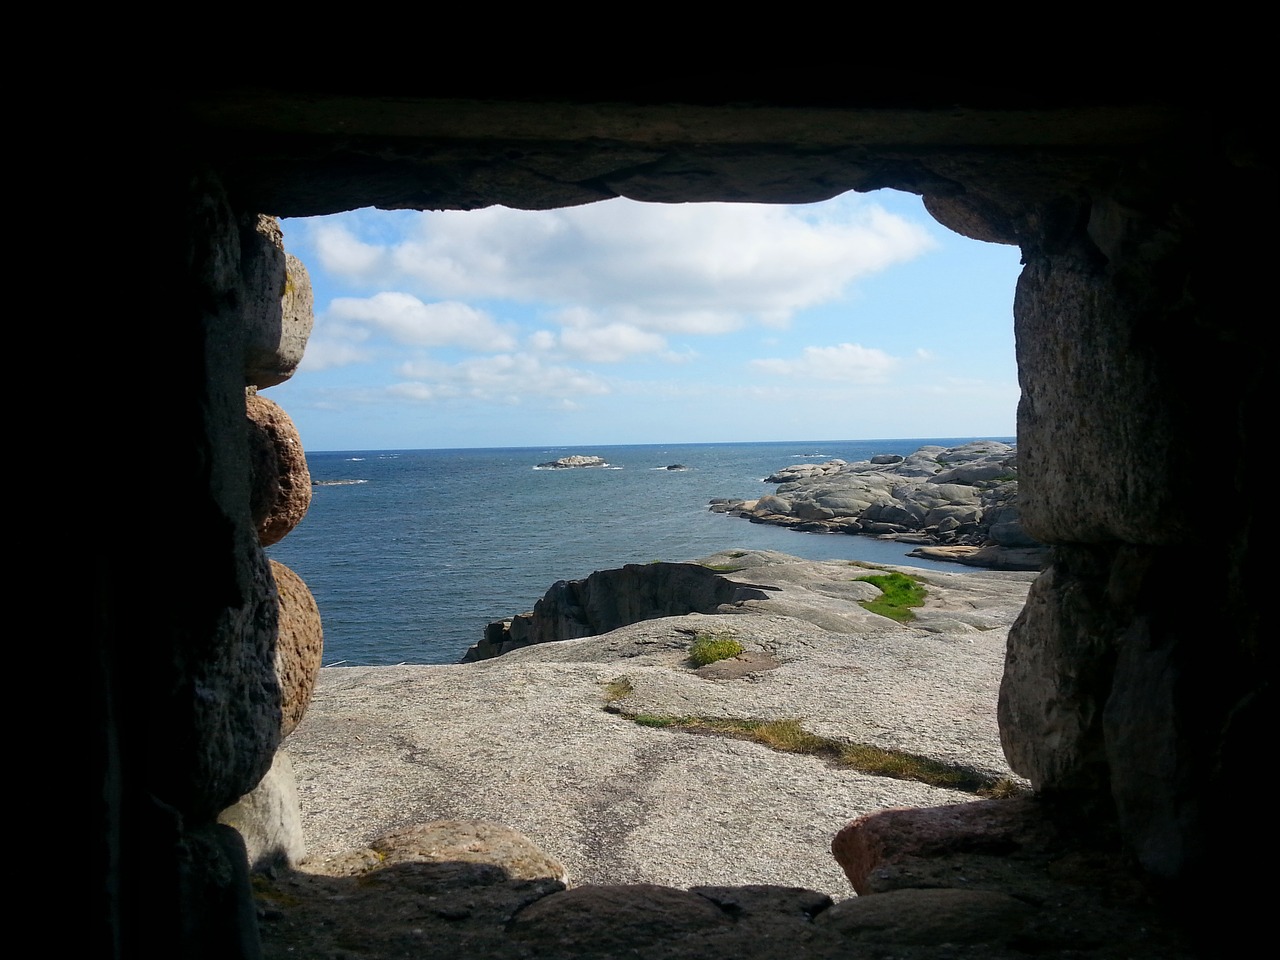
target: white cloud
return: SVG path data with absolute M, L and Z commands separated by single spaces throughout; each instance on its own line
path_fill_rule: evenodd
M 367 349 L 347 340 L 312 337 L 308 342 L 298 370 L 311 373 L 324 370 L 366 362 L 372 358 L 372 353 Z
M 555 349 L 557 342 L 557 338 L 554 332 L 547 330 L 536 330 L 528 338 L 529 347 L 534 350 L 540 352 L 548 352 Z
M 414 402 L 427 402 L 457 396 L 458 392 L 449 385 L 435 385 L 419 382 L 405 382 L 393 384 L 387 387 L 386 392 L 393 397 Z
M 571 400 L 583 396 L 608 394 L 611 388 L 603 379 L 591 373 L 564 366 L 545 363 L 536 356 L 520 354 L 500 354 L 492 356 L 471 358 L 451 365 L 429 359 L 407 362 L 397 367 L 397 373 L 408 381 L 389 386 L 388 392 L 400 398 L 421 401 L 461 397 L 496 403 L 518 404 L 527 399 Z
M 325 314 L 325 324 L 364 326 L 378 330 L 399 344 L 426 347 L 457 346 L 479 351 L 494 352 L 513 349 L 517 343 L 514 336 L 498 324 L 485 312 L 463 303 L 451 302 L 425 303 L 413 295 L 400 292 L 382 292 L 368 298 L 343 297 L 333 300 Z
M 319 264 L 323 269 L 333 274 L 348 278 L 366 277 L 376 273 L 386 260 L 385 250 L 380 246 L 363 242 L 344 226 L 335 222 L 321 222 L 313 228 L 311 239 Z
M 792 359 L 759 359 L 751 361 L 753 367 L 765 373 L 800 379 L 812 379 L 858 383 L 872 383 L 884 381 L 892 369 L 898 364 L 898 360 L 881 350 L 850 343 L 843 343 L 835 346 L 821 347 L 806 347 L 800 357 Z
M 626 322 L 604 322 L 590 310 L 576 307 L 557 312 L 552 318 L 563 326 L 559 332 L 544 329 L 533 332 L 526 340 L 530 348 L 541 353 L 558 353 L 576 360 L 594 363 L 617 363 L 637 356 L 656 355 L 667 361 L 683 362 L 688 356 L 669 351 L 666 337 Z
M 561 348 L 574 357 L 591 362 L 618 362 L 636 355 L 659 353 L 666 351 L 667 343 L 663 336 L 641 330 L 629 324 L 615 323 L 603 327 L 587 328 L 566 328 L 560 333 L 559 340 Z
M 796 311 L 840 298 L 853 281 L 914 258 L 935 245 L 927 230 L 855 194 L 826 203 L 821 214 L 796 206 L 739 204 L 643 204 L 620 199 L 555 211 L 528 212 L 495 207 L 477 211 L 448 211 L 417 215 L 403 239 L 383 244 L 331 224 L 315 228 L 314 242 L 324 267 L 438 299 L 505 299 L 587 311 L 593 325 L 625 324 L 653 332 L 711 334 L 734 330 L 749 320 L 784 326 Z

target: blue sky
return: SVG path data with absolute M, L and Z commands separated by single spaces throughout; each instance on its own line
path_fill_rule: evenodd
M 292 380 L 264 392 L 289 412 L 309 450 L 390 449 L 1014 435 L 1018 392 L 1012 328 L 1012 299 L 1020 262 L 1017 248 L 969 241 L 936 224 L 913 195 L 884 191 L 808 205 L 641 204 L 621 199 L 556 211 L 526 212 L 497 207 L 467 212 L 362 211 L 283 223 L 286 248 L 308 265 L 316 295 L 316 322 L 302 366 Z

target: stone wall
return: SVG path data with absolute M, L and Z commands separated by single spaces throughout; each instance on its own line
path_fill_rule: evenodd
M 1238 243 L 1274 213 L 1274 167 L 1261 148 L 1261 126 L 1244 107 L 1110 94 L 1104 102 L 991 96 L 916 86 L 903 95 L 814 105 L 709 95 L 659 103 L 653 91 L 600 103 L 578 97 L 483 100 L 313 93 L 276 89 L 170 92 L 153 101 L 151 221 L 166 236 L 152 246 L 152 339 L 167 375 L 168 422 L 152 432 L 152 571 L 146 582 L 101 574 L 105 605 L 98 628 L 103 796 L 103 955 L 133 955 L 143 943 L 166 955 L 238 957 L 255 953 L 248 890 L 214 816 L 265 774 L 280 736 L 281 694 L 273 676 L 277 596 L 253 520 L 243 394 L 259 243 L 258 214 L 309 215 L 373 204 L 391 208 L 555 207 L 621 195 L 644 200 L 818 200 L 848 190 L 890 186 L 922 193 L 937 219 L 970 237 L 1021 244 L 1026 264 L 1014 308 L 1023 396 L 1019 419 L 1023 519 L 1033 536 L 1061 548 L 1011 638 L 1001 717 L 1011 763 L 1078 814 L 1117 816 L 1136 856 L 1177 895 L 1204 888 L 1203 876 L 1236 877 L 1261 814 L 1231 807 L 1229 785 L 1246 781 L 1270 694 L 1270 659 L 1261 651 L 1257 509 L 1242 489 L 1260 438 L 1263 353 L 1245 325 L 1263 307 L 1264 246 Z M 149 598 L 145 647 L 126 631 L 143 596 Z

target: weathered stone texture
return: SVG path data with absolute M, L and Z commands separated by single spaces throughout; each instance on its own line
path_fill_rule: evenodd
M 1020 504 L 1023 524 L 1034 537 L 1048 543 L 1094 543 L 1112 541 L 1152 544 L 1178 542 L 1194 528 L 1188 505 L 1173 500 L 1168 480 L 1174 466 L 1177 429 L 1168 391 L 1185 387 L 1164 382 L 1150 344 L 1143 343 L 1135 327 L 1137 319 L 1119 303 L 1103 275 L 1071 258 L 1057 257 L 1029 262 L 1019 279 L 1015 304 L 1015 328 L 1022 395 L 1018 413 Z
M 286 252 L 286 281 L 281 303 L 282 322 L 279 346 L 277 352 L 276 372 L 283 380 L 291 377 L 301 361 L 314 324 L 314 293 L 307 268 L 299 258 Z M 273 385 L 259 382 L 259 388 Z
M 1011 761 L 1051 791 L 1101 798 L 1107 782 L 1126 837 L 1146 868 L 1189 898 L 1219 897 L 1202 909 L 1228 930 L 1248 929 L 1233 884 L 1265 823 L 1236 799 L 1268 732 L 1272 664 L 1262 642 L 1261 513 L 1246 489 L 1263 434 L 1272 366 L 1256 332 L 1274 254 L 1266 243 L 1236 242 L 1275 218 L 1275 161 L 1244 75 L 1226 99 L 1159 80 L 1091 105 L 1070 99 L 923 85 L 841 105 L 747 101 L 727 87 L 702 99 L 646 89 L 624 104 L 529 94 L 507 101 L 168 86 L 153 108 L 151 213 L 167 240 L 152 246 L 152 340 L 174 390 L 155 448 L 150 579 L 113 601 L 111 623 L 131 623 L 140 597 L 149 598 L 150 636 L 143 653 L 99 623 L 107 703 L 130 701 L 125 678 L 143 676 L 147 690 L 142 724 L 107 718 L 120 740 L 112 824 L 140 822 L 153 869 L 109 919 L 158 955 L 251 955 L 254 940 L 244 881 L 229 879 L 220 915 L 184 872 L 216 871 L 219 857 L 197 843 L 215 815 L 262 779 L 281 735 L 280 691 L 275 676 L 277 593 L 252 520 L 243 388 L 287 370 L 290 359 L 246 362 L 249 327 L 262 331 L 274 357 L 284 320 L 288 262 L 263 211 L 294 217 L 360 207 L 466 209 L 500 203 L 532 210 L 619 196 L 658 201 L 822 199 L 850 189 L 893 187 L 924 194 L 937 218 L 972 236 L 1020 243 L 1026 263 L 1014 306 L 1022 397 L 1019 413 L 1020 513 L 1030 535 L 1063 548 L 1014 633 L 1001 709 Z M 1223 451 L 1213 462 L 1229 510 L 1205 517 L 1205 450 Z M 556 944 L 571 910 L 524 928 Z M 673 917 L 706 913 L 683 893 Z M 1178 557 L 1199 566 L 1194 581 L 1175 565 Z M 118 867 L 106 867 L 106 884 L 125 885 Z
M 983 888 L 983 870 L 977 862 L 986 857 L 1042 855 L 1051 849 L 1057 834 L 1034 799 L 1021 798 L 1006 800 L 989 800 L 938 807 L 877 811 L 854 820 L 836 835 L 832 843 L 832 853 L 859 895 L 871 895 L 902 888 L 948 886 L 958 882 Z M 964 865 L 963 879 L 957 882 L 957 869 Z
M 304 581 L 291 569 L 273 559 L 269 561 L 279 596 L 279 627 L 275 653 L 275 672 L 281 695 L 280 720 L 280 737 L 287 737 L 302 719 L 309 703 L 322 662 L 323 652 L 323 630 L 318 606 Z
M 254 216 L 241 229 L 241 268 L 244 289 L 245 385 L 263 388 L 279 384 L 292 376 L 301 360 L 314 323 L 314 295 L 306 268 L 297 258 L 285 252 L 281 227 L 273 217 Z
M 734 924 L 729 916 L 710 900 L 695 893 L 651 884 L 587 886 L 544 897 L 520 912 L 511 927 L 511 936 L 551 955 L 576 943 L 591 943 L 602 955 L 622 954 L 637 943 L 676 945 L 687 938 L 703 936 Z
M 149 663 L 134 665 L 150 675 L 147 724 L 149 792 L 193 821 L 208 820 L 255 786 L 266 772 L 279 739 L 279 690 L 273 672 L 278 609 L 275 584 L 250 518 L 250 474 L 244 423 L 241 304 L 241 232 L 217 179 L 197 177 L 185 184 L 186 250 L 180 255 L 189 272 L 175 270 L 185 281 L 185 296 L 173 306 L 179 316 L 170 344 L 177 380 L 193 386 L 172 405 L 173 429 L 186 439 L 163 465 L 163 483 L 157 483 L 153 516 L 166 518 L 162 529 L 152 526 L 158 580 L 146 594 L 156 602 Z
M 748 597 L 750 588 L 732 581 L 699 564 L 666 563 L 628 564 L 621 568 L 598 571 L 581 580 L 557 581 L 538 602 L 532 612 L 517 615 L 510 620 L 489 623 L 483 640 L 468 650 L 463 662 L 486 659 L 533 644 L 597 635 L 629 624 L 665 616 L 716 612 L 718 606 Z
M 405 827 L 383 834 L 371 842 L 367 848 L 352 851 L 324 860 L 322 870 L 329 876 L 358 876 L 404 864 L 433 864 L 441 872 L 460 867 L 474 876 L 476 868 L 488 868 L 496 880 L 550 880 L 566 888 L 570 880 L 565 868 L 519 832 L 500 824 L 479 820 L 442 820 Z
M 308 465 L 298 431 L 285 411 L 272 401 L 256 393 L 246 395 L 251 477 L 251 510 L 261 546 L 269 546 L 284 538 L 303 518 L 311 503 L 312 488 Z
M 1105 595 L 1109 571 L 1104 551 L 1090 551 L 1086 548 L 1056 548 L 1054 561 L 1032 585 L 1026 605 L 1010 632 L 998 708 L 1003 747 L 1012 769 L 1031 780 L 1035 789 L 1107 791 L 1108 767 L 1101 726 L 1102 710 L 1109 691 L 1111 666 L 1115 660 L 1113 626 Z
M 982 890 L 936 889 L 903 889 L 872 896 L 842 901 L 818 916 L 816 923 L 838 930 L 846 942 L 903 945 L 946 944 L 1005 944 L 1015 941 L 1036 911 L 1026 903 L 1006 893 Z
M 281 749 L 276 752 L 271 768 L 255 788 L 219 815 L 218 821 L 235 829 L 244 840 L 248 862 L 251 869 L 261 871 L 283 866 L 293 867 L 307 855 L 296 783 L 292 764 L 285 750 Z

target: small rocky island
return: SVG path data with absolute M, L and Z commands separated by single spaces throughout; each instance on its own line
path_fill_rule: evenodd
M 609 463 L 601 457 L 582 455 L 571 455 L 551 461 L 538 464 L 535 469 L 560 469 L 602 467 L 610 467 Z
M 983 439 L 955 447 L 925 446 L 908 456 L 883 455 L 852 463 L 837 459 L 823 463 L 789 466 L 764 479 L 778 485 L 774 493 L 752 500 L 712 499 L 710 509 L 762 523 L 784 526 L 804 532 L 863 534 L 919 544 L 911 555 L 997 569 L 1037 570 L 1044 561 L 1046 549 L 1022 529 L 1017 506 L 1017 463 L 1015 446 Z

